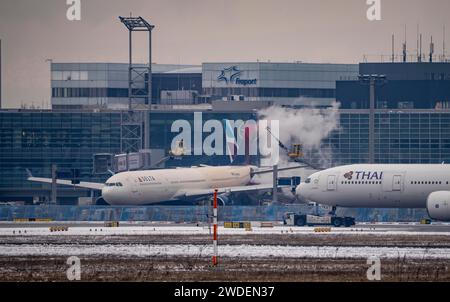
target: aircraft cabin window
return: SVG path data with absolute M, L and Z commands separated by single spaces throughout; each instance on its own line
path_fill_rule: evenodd
M 305 181 L 305 183 L 310 183 L 311 182 L 311 178 L 307 178 Z

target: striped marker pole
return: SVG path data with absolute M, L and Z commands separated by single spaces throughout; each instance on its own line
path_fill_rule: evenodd
M 218 255 L 217 236 L 217 194 L 218 190 L 216 188 L 214 192 L 213 207 L 213 256 L 212 260 L 213 262 L 213 266 L 216 266 L 218 263 Z

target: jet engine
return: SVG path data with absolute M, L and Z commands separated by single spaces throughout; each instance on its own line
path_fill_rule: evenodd
M 219 194 L 217 197 L 218 201 L 218 204 L 220 204 L 224 206 L 230 203 L 231 202 L 229 196 L 229 194 L 225 194 L 227 193 L 223 194 Z
M 433 219 L 441 221 L 450 221 L 450 191 L 436 191 L 429 194 L 426 205 L 429 216 Z

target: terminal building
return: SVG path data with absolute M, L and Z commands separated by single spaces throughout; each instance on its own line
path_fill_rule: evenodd
M 358 64 L 336 64 L 286 63 L 252 62 L 250 63 L 203 63 L 202 68 L 202 80 L 203 94 L 208 95 L 213 100 L 229 100 L 262 101 L 270 102 L 277 105 L 296 107 L 307 106 L 324 107 L 329 106 L 335 101 L 336 87 L 336 81 L 357 79 L 358 73 Z
M 214 101 L 262 101 L 262 106 L 271 103 L 289 106 L 328 106 L 335 101 L 336 81 L 356 79 L 358 74 L 358 64 L 318 64 L 296 63 L 273 63 L 257 62 L 255 63 L 205 63 L 201 66 L 187 65 L 152 64 L 152 104 L 173 105 L 184 105 L 204 103 L 210 103 Z M 52 82 L 52 109 L 84 109 L 93 108 L 128 109 L 128 64 L 122 63 L 51 63 Z M 137 77 L 137 87 L 145 91 L 148 74 L 143 77 Z M 258 107 L 258 103 L 246 104 L 251 107 Z M 144 66 L 135 63 L 134 67 Z
M 375 96 L 376 100 L 375 105 L 375 109 L 435 109 L 437 110 L 450 108 L 450 64 L 448 63 L 409 62 L 407 63 L 361 63 L 359 66 L 359 75 L 381 75 L 385 77 L 384 81 L 376 85 Z M 356 79 L 352 81 L 337 81 L 336 100 L 340 102 L 342 109 L 369 109 L 369 91 L 364 83 Z
M 98 168 L 97 157 L 127 153 L 132 140 L 136 149 L 143 148 L 143 141 L 148 134 L 151 154 L 166 155 L 176 134 L 171 131 L 172 122 L 181 118 L 193 122 L 194 112 L 203 112 L 203 120 L 214 119 L 221 121 L 225 119 L 257 119 L 257 107 L 277 104 L 288 107 L 326 107 L 337 101 L 342 105 L 339 111 L 339 128 L 323 141 L 320 149 L 329 150 L 331 155 L 326 166 L 368 162 L 371 152 L 375 163 L 435 163 L 450 162 L 450 63 L 362 63 L 358 65 L 286 63 L 205 63 L 201 66 L 181 65 L 154 66 L 152 110 L 140 110 L 138 114 L 149 115 L 148 133 L 142 125 L 134 124 L 138 129 L 136 137 L 126 137 L 129 113 L 127 95 L 127 64 L 74 64 L 52 63 L 52 98 L 53 110 L 30 110 L 8 109 L 0 110 L 0 201 L 41 201 L 50 199 L 50 186 L 27 182 L 27 168 L 36 176 L 51 177 L 51 164 L 57 164 L 59 172 L 69 172 L 76 168 L 78 180 L 102 182 L 110 176 L 107 172 L 110 162 L 106 161 L 106 168 Z M 228 155 L 210 157 L 188 156 L 166 162 L 167 167 L 207 164 L 229 164 Z M 89 197 L 92 193 L 86 190 L 59 187 L 57 202 L 75 204 L 79 197 Z M 375 108 L 369 109 L 369 86 L 358 80 L 358 75 L 383 75 L 384 80 L 375 87 Z M 305 155 L 309 160 L 318 160 L 313 153 Z M 194 97 L 186 97 L 182 91 L 191 91 Z M 249 160 L 256 164 L 259 159 L 254 157 Z M 374 127 L 369 127 L 372 113 Z M 170 101 L 168 93 L 176 96 Z M 248 159 L 240 158 L 235 163 Z M 368 139 L 373 136 L 373 143 Z
M 124 63 L 51 63 L 51 101 L 53 109 L 90 109 L 94 108 L 111 109 L 128 109 L 128 75 L 129 65 Z M 152 104 L 194 104 L 202 101 L 200 97 L 202 90 L 201 66 L 188 65 L 152 64 Z M 141 77 L 133 73 L 133 78 L 136 84 L 136 90 L 146 90 L 148 74 L 145 74 Z M 145 65 L 134 64 L 133 66 L 138 68 Z
M 359 75 L 369 75 L 378 76 L 383 79 L 376 82 L 374 92 L 374 129 L 369 129 L 370 109 L 369 85 L 363 81 L 336 81 L 336 99 L 341 105 L 341 126 L 349 130 L 337 133 L 326 142 L 339 152 L 334 153 L 336 163 L 347 163 L 368 162 L 370 152 L 374 152 L 374 163 L 435 163 L 450 162 L 450 63 L 410 62 L 406 63 L 359 63 Z M 373 146 L 369 146 L 368 138 L 371 133 L 374 137 Z

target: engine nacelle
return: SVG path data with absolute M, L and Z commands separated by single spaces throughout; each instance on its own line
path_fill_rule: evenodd
M 110 205 L 110 204 L 106 202 L 104 198 L 100 196 L 100 197 L 96 199 L 95 204 L 96 205 Z
M 218 203 L 223 205 L 224 206 L 230 203 L 230 201 L 229 194 L 225 194 L 227 193 L 223 194 L 219 194 L 217 197 L 218 201 Z
M 450 221 L 450 191 L 436 191 L 429 194 L 426 205 L 429 216 L 433 219 L 441 221 Z

